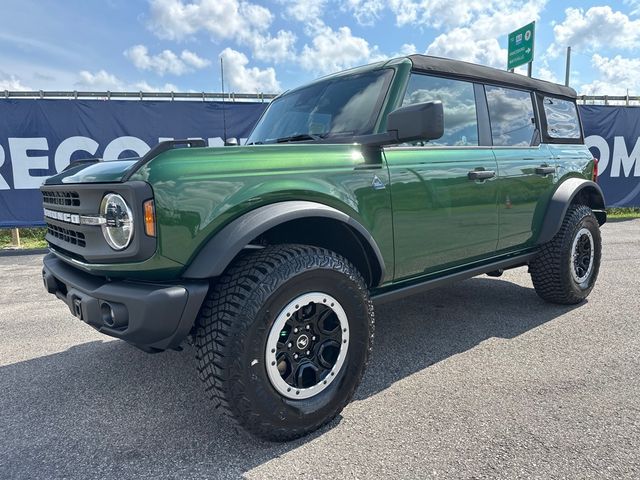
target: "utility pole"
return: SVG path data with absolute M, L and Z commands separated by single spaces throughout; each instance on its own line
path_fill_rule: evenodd
M 569 86 L 570 80 L 570 73 L 571 53 L 571 46 L 567 46 L 566 60 L 565 81 L 565 86 Z
M 226 145 L 227 139 L 226 113 L 225 102 L 225 98 L 224 75 L 224 61 L 222 57 L 220 59 L 221 85 L 222 91 L 222 104 L 223 126 L 223 134 L 224 138 L 223 140 Z

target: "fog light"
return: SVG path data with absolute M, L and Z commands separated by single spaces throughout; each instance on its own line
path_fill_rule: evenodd
M 114 327 L 115 323 L 115 313 L 112 307 L 107 303 L 101 303 L 101 312 L 102 320 L 105 325 L 109 327 Z

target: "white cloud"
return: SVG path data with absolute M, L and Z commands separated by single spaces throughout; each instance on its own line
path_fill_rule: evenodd
M 624 5 L 629 5 L 632 9 L 630 12 L 631 15 L 636 15 L 640 14 L 640 0 L 624 0 Z
M 560 81 L 556 75 L 550 68 L 543 66 L 537 70 L 535 77 L 548 81 L 555 83 L 560 83 Z
M 382 0 L 343 0 L 342 8 L 353 13 L 353 15 L 359 24 L 365 26 L 373 26 L 378 19 L 381 13 L 386 8 L 386 3 Z
M 164 85 L 155 87 L 150 85 L 145 81 L 133 83 L 128 83 L 123 81 L 114 75 L 104 70 L 100 70 L 94 73 L 87 71 L 82 71 L 78 74 L 78 78 L 74 85 L 80 90 L 95 91 L 134 91 L 157 92 L 176 92 L 181 90 L 178 87 L 170 83 L 165 83 Z
M 448 33 L 439 35 L 429 46 L 426 52 L 427 54 L 471 62 L 499 68 L 505 68 L 507 61 L 507 50 L 500 47 L 499 43 L 496 38 L 484 39 L 477 39 L 474 30 L 470 28 L 456 28 Z
M 335 30 L 327 26 L 323 26 L 318 33 L 314 36 L 310 45 L 305 45 L 300 55 L 300 64 L 306 70 L 317 73 L 330 73 L 371 61 L 378 60 L 384 58 L 379 52 L 377 46 L 370 46 L 366 40 L 360 37 L 353 36 L 350 29 L 345 26 Z
M 218 39 L 231 39 L 244 35 L 248 31 L 262 31 L 267 30 L 273 19 L 273 15 L 267 8 L 247 2 L 240 2 L 236 0 L 195 0 L 188 2 L 181 0 L 150 0 L 150 7 L 151 20 L 149 26 L 152 31 L 161 38 L 172 40 L 182 40 L 200 31 L 206 31 Z
M 201 58 L 195 53 L 185 50 L 179 56 L 170 50 L 164 50 L 160 53 L 156 55 L 150 55 L 146 46 L 142 45 L 135 45 L 124 52 L 124 55 L 133 63 L 135 67 L 141 70 L 149 70 L 161 75 L 168 73 L 175 75 L 182 75 L 191 71 L 204 68 L 212 64 L 209 60 Z
M 466 24 L 472 19 L 473 15 L 489 8 L 495 2 L 489 1 L 479 1 L 475 0 L 467 1 L 443 0 L 423 0 L 419 1 L 405 0 L 390 0 L 389 3 L 390 8 L 396 17 L 396 24 L 399 26 L 414 24 L 420 24 L 432 26 L 439 28 L 443 26 L 448 28 Z
M 493 1 L 489 0 L 485 2 L 460 2 L 454 1 L 444 2 L 436 1 L 432 7 L 438 6 L 444 11 L 451 7 L 451 17 L 444 16 L 437 21 L 443 24 L 454 22 L 464 25 L 452 29 L 445 33 L 439 35 L 426 49 L 428 54 L 483 64 L 499 68 L 505 68 L 507 61 L 507 50 L 500 47 L 499 39 L 519 27 L 539 18 L 547 0 L 530 1 L 523 5 L 518 2 L 511 0 Z M 454 13 L 459 10 L 459 17 L 456 21 Z
M 109 73 L 104 70 L 100 70 L 96 73 L 92 73 L 86 70 L 79 73 L 79 78 L 75 85 L 84 89 L 97 90 L 124 90 L 124 84 L 114 75 Z
M 507 54 L 506 50 L 500 47 L 499 39 L 519 27 L 538 19 L 548 0 L 535 0 L 524 2 L 517 0 L 390 0 L 386 2 L 379 0 L 343 0 L 343 8 L 352 12 L 360 24 L 371 25 L 377 20 L 384 9 L 388 8 L 394 16 L 398 27 L 411 26 L 448 29 L 434 39 L 426 49 L 427 54 L 452 58 L 504 68 Z M 399 53 L 404 54 L 411 50 L 416 51 L 415 45 L 403 45 Z
M 631 95 L 640 93 L 640 58 L 625 58 L 618 55 L 612 58 L 604 57 L 598 54 L 594 54 L 592 58 L 592 67 L 597 74 L 597 78 L 591 82 L 580 86 L 579 93 L 586 95 L 625 95 L 628 88 Z
M 200 57 L 196 54 L 188 50 L 183 50 L 181 54 L 181 58 L 184 63 L 196 69 L 201 69 L 205 68 L 210 65 L 211 65 L 211 61 Z
M 220 56 L 224 61 L 225 80 L 229 86 L 231 91 L 239 92 L 258 93 L 270 93 L 279 92 L 281 89 L 280 85 L 276 78 L 276 72 L 272 67 L 261 69 L 254 67 L 247 67 L 249 61 L 246 55 L 230 48 L 225 48 Z
M 246 21 L 245 26 L 247 26 L 254 30 L 262 31 L 267 29 L 272 22 L 274 17 L 270 10 L 262 6 L 244 1 L 239 4 L 238 12 Z M 225 1 L 238 4 L 234 1 L 228 0 L 214 0 L 218 3 L 225 3 Z
M 599 6 L 590 8 L 586 12 L 582 9 L 574 8 L 566 8 L 564 21 L 554 26 L 555 41 L 549 48 L 548 52 L 551 57 L 555 57 L 564 51 L 564 47 L 571 46 L 578 50 L 593 51 L 603 47 L 612 46 L 622 49 L 632 49 L 640 46 L 640 20 L 632 20 L 625 14 L 619 11 L 613 11 L 610 6 Z
M 327 2 L 327 0 L 278 0 L 278 3 L 285 6 L 285 16 L 303 23 L 314 22 L 322 19 Z
M 413 44 L 403 44 L 397 52 L 390 56 L 395 57 L 406 56 L 410 55 L 415 54 L 418 52 L 418 48 Z
M 14 75 L 10 75 L 0 71 L 0 91 L 8 90 L 9 91 L 28 91 L 32 90 L 32 89 L 22 84 L 20 79 Z
M 511 26 L 507 27 L 501 23 L 491 25 L 489 31 L 494 35 L 495 28 L 508 31 L 513 27 L 518 27 L 536 18 L 538 13 L 546 4 L 548 0 L 535 0 L 527 2 L 516 0 L 389 0 L 388 5 L 395 16 L 397 26 L 414 25 L 425 25 L 430 27 L 451 29 L 457 27 L 470 26 L 479 19 L 498 18 L 504 19 Z M 517 22 L 512 22 L 510 18 L 518 18 Z
M 264 36 L 256 34 L 250 42 L 253 51 L 253 55 L 256 59 L 264 61 L 269 61 L 277 63 L 287 60 L 294 60 L 296 53 L 294 48 L 297 38 L 291 31 L 279 30 L 274 38 L 270 35 Z
M 547 0 L 535 0 L 524 3 L 512 0 L 493 1 L 494 8 L 488 9 L 480 14 L 472 18 L 469 24 L 479 38 L 504 38 L 509 33 L 527 24 L 540 19 L 540 15 L 547 3 Z
M 518 0 L 338 0 L 341 11 L 351 12 L 359 25 L 370 26 L 375 24 L 385 10 L 389 10 L 395 18 L 396 26 L 424 26 L 436 28 L 452 29 L 458 27 L 470 27 L 477 20 L 483 18 L 500 18 L 506 20 L 508 27 L 498 23 L 490 26 L 488 32 L 492 32 L 497 28 L 505 31 L 516 28 L 538 17 L 538 13 L 549 0 L 533 0 L 526 2 Z M 319 20 L 323 26 L 322 19 L 328 0 L 276 0 L 285 7 L 285 17 L 314 26 Z M 513 17 L 516 21 L 509 21 Z
M 295 47 L 296 37 L 291 31 L 281 30 L 274 36 L 268 31 L 275 17 L 268 8 L 247 1 L 231 0 L 151 0 L 151 18 L 149 27 L 158 37 L 171 40 L 184 40 L 200 32 L 209 33 L 214 41 L 230 41 L 251 48 L 254 58 L 264 61 L 279 62 L 295 57 Z M 189 63 L 183 52 L 181 59 L 184 63 Z M 191 62 L 192 67 L 199 68 Z M 319 0 L 320 4 L 325 0 Z

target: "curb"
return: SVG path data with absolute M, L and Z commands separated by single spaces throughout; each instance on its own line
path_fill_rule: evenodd
M 48 249 L 44 248 L 45 249 L 0 249 L 0 257 L 22 256 L 29 255 L 35 255 L 44 254 L 48 253 Z

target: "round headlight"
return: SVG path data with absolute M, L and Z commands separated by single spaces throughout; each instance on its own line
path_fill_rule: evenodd
M 105 219 L 105 223 L 101 224 L 103 235 L 109 246 L 115 250 L 122 250 L 128 246 L 132 239 L 134 231 L 133 215 L 131 210 L 124 199 L 120 195 L 111 193 L 104 196 L 101 203 L 100 212 L 101 216 Z

